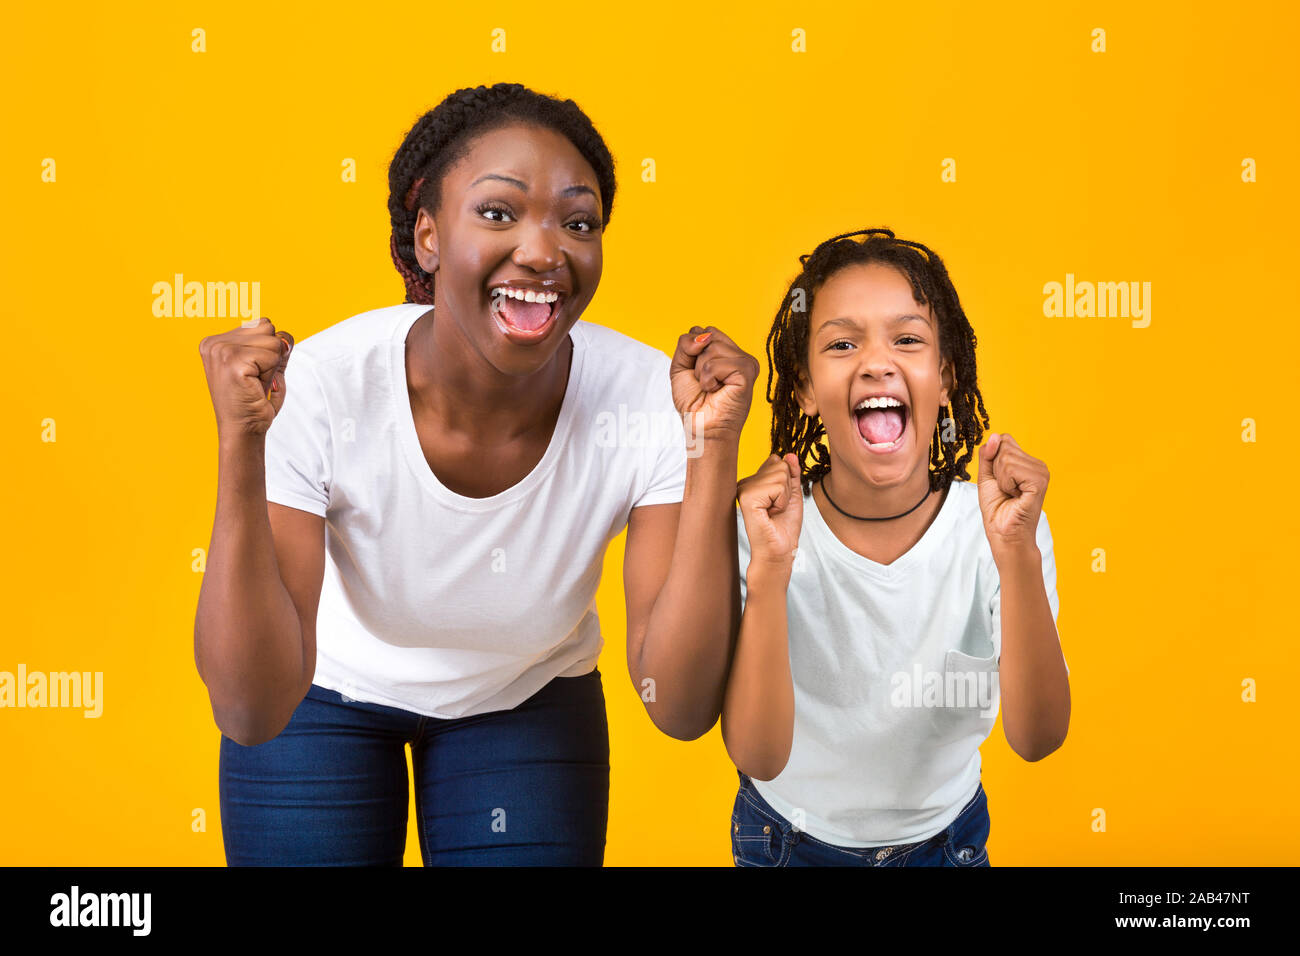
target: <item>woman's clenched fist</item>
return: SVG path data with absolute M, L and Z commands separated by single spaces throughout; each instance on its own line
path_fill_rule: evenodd
M 242 326 L 220 334 L 206 337 L 200 343 L 200 351 L 217 421 L 219 435 L 264 435 L 282 406 L 286 392 L 284 374 L 294 342 L 293 336 L 284 331 L 277 331 L 269 319 L 262 317 L 254 327 Z

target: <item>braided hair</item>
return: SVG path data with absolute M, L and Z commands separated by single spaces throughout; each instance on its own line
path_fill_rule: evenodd
M 435 215 L 440 206 L 442 178 L 446 171 L 468 153 L 476 136 L 521 121 L 553 130 L 568 138 L 596 172 L 602 204 L 603 226 L 608 227 L 616 185 L 613 157 L 591 122 L 572 99 L 559 100 L 514 83 L 498 83 L 491 86 L 458 89 L 416 121 L 393 156 L 389 166 L 389 208 L 392 231 L 390 243 L 392 259 L 405 284 L 407 303 L 433 304 L 434 298 L 434 276 L 419 265 L 414 252 L 414 228 L 420 207 Z
M 821 243 L 812 254 L 799 256 L 802 270 L 792 282 L 767 338 L 769 373 L 766 398 L 772 406 L 771 452 L 781 456 L 794 452 L 801 462 L 803 494 L 831 470 L 829 448 L 820 441 L 827 433 L 819 415 L 807 416 L 799 405 L 796 387 L 800 373 L 807 375 L 811 312 L 814 294 L 838 271 L 853 264 L 880 263 L 896 268 L 910 280 L 914 299 L 919 305 L 929 304 L 938 324 L 940 354 L 952 362 L 957 385 L 948 409 L 941 408 L 930 444 L 930 490 L 944 490 L 953 479 L 969 480 L 967 468 L 990 422 L 977 383 L 975 352 L 976 338 L 941 258 L 922 244 L 897 239 L 890 229 L 868 229 L 836 236 Z M 851 237 L 863 235 L 867 238 L 859 243 Z

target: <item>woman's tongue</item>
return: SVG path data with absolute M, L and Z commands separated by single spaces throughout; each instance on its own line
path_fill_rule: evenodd
M 857 426 L 863 437 L 871 444 L 891 443 L 897 440 L 903 432 L 905 422 L 902 408 L 885 408 L 883 409 L 869 409 L 857 415 Z
M 508 297 L 503 297 L 501 305 L 501 312 L 508 323 L 514 327 L 526 331 L 534 331 L 543 327 L 551 314 L 551 303 L 539 302 L 527 302 Z

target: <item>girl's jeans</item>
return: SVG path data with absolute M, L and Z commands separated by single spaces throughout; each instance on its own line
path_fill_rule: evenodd
M 991 829 L 986 797 L 981 784 L 974 795 L 951 824 L 930 839 L 919 842 L 879 847 L 842 847 L 821 841 L 802 831 L 778 814 L 756 790 L 750 778 L 742 773 L 731 822 L 731 835 L 734 861 L 737 866 L 990 866 L 985 843 Z
M 580 677 L 556 678 L 515 709 L 452 719 L 427 717 L 393 707 L 351 700 L 314 684 L 282 733 L 266 743 L 245 748 L 223 735 L 220 746 L 219 793 L 224 842 L 228 865 L 402 866 L 407 832 L 408 785 L 406 747 L 410 745 L 420 849 L 424 865 L 602 865 L 605 846 L 610 773 L 606 710 L 599 670 Z

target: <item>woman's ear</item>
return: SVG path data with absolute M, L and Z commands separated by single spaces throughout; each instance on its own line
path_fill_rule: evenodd
M 817 415 L 817 406 L 806 370 L 799 368 L 796 373 L 796 382 L 795 389 L 797 400 L 804 414 L 811 418 Z
M 418 212 L 417 219 L 414 230 L 414 251 L 417 262 L 425 272 L 432 274 L 437 272 L 439 264 L 439 256 L 437 230 L 435 221 L 422 206 Z

